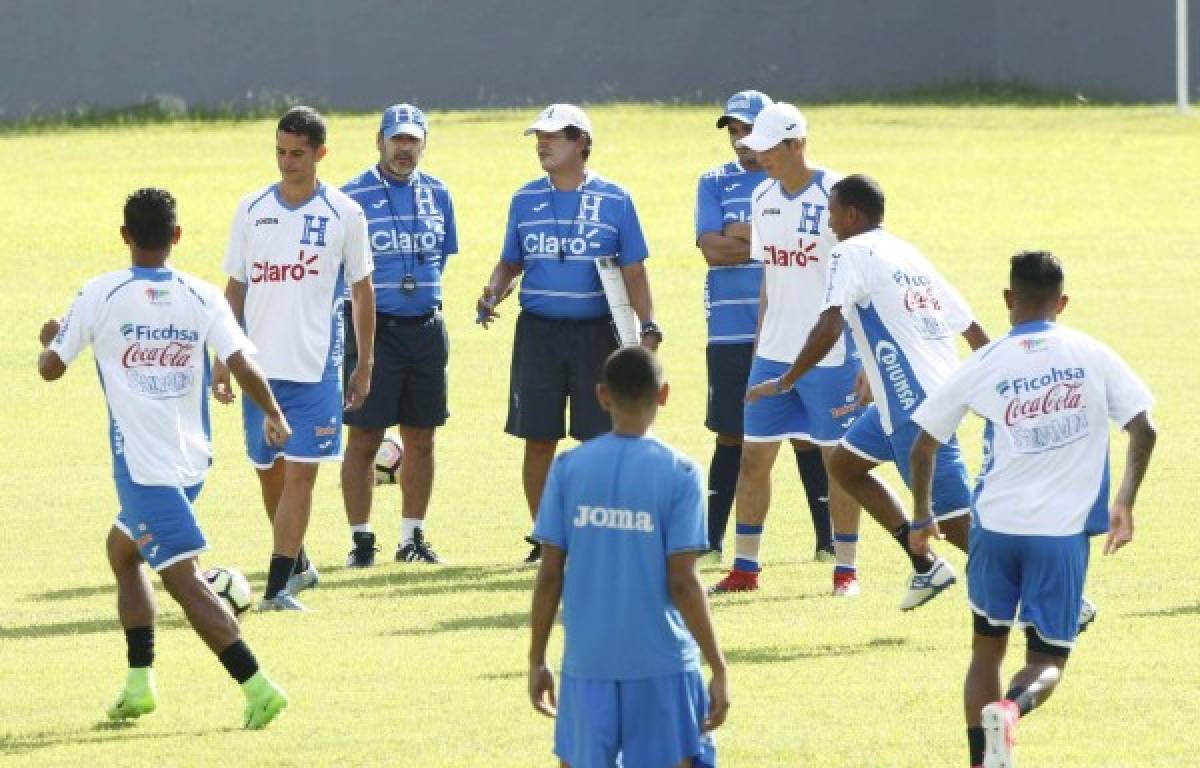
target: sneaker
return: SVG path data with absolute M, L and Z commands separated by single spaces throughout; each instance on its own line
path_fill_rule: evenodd
M 832 595 L 838 597 L 853 597 L 860 595 L 860 588 L 855 571 L 834 571 L 833 576 L 833 586 Z
M 908 589 L 900 605 L 900 610 L 909 611 L 921 606 L 935 597 L 941 592 L 956 582 L 956 576 L 950 565 L 943 558 L 938 557 L 928 572 L 923 574 L 914 572 L 910 580 Z
M 157 693 L 152 672 L 149 667 L 129 668 L 125 685 L 117 700 L 107 711 L 108 718 L 112 720 L 134 719 L 155 711 L 157 704 Z
M 308 609 L 286 590 L 279 592 L 274 598 L 263 598 L 260 602 L 257 607 L 258 612 L 286 611 L 307 611 Z
M 729 593 L 753 591 L 758 589 L 758 573 L 734 569 L 728 572 L 724 578 L 708 588 L 708 595 L 716 595 Z
M 1015 768 L 1014 754 L 1016 728 L 1019 717 L 1019 710 L 1015 702 L 1008 700 L 1002 700 L 983 706 L 981 722 L 985 735 L 985 748 L 983 768 Z
M 368 568 L 374 566 L 375 554 L 380 550 L 375 545 L 375 534 L 371 532 L 354 532 L 352 536 L 354 548 L 348 553 L 346 568 Z
M 814 550 L 813 561 L 819 563 L 830 563 L 835 561 L 836 557 L 833 545 L 823 546 L 819 546 Z
M 285 692 L 263 674 L 261 670 L 241 685 L 247 699 L 244 711 L 243 724 L 244 729 L 257 730 L 262 729 L 280 714 L 288 705 L 289 701 Z
M 1078 620 L 1078 632 L 1083 632 L 1095 621 L 1098 610 L 1097 606 L 1084 596 L 1081 602 L 1081 607 Z
M 527 556 L 522 560 L 522 565 L 532 567 L 538 565 L 541 558 L 541 544 L 531 536 L 526 536 L 524 540 L 531 545 L 531 549 Z
M 309 566 L 305 571 L 298 573 L 293 573 L 286 582 L 285 591 L 293 596 L 304 590 L 317 586 L 319 582 L 319 574 L 315 566 L 310 562 Z
M 413 531 L 413 539 L 399 547 L 395 554 L 395 562 L 401 562 L 435 564 L 443 563 L 442 559 L 435 552 L 425 538 L 422 529 L 418 528 Z

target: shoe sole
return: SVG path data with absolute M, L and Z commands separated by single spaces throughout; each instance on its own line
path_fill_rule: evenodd
M 118 721 L 133 720 L 153 713 L 156 709 L 156 703 L 152 702 L 147 708 L 134 710 L 110 708 L 106 713 L 109 720 Z
M 984 768 L 1015 768 L 1015 761 L 1005 733 L 1006 723 L 1003 712 L 986 706 L 981 713 L 981 724 L 985 733 L 985 756 L 982 764 Z
M 952 577 L 941 585 L 934 586 L 931 592 L 918 602 L 910 606 L 901 606 L 901 611 L 908 612 L 914 610 L 924 605 L 932 600 L 948 588 L 954 585 L 957 581 L 957 577 Z
M 708 588 L 707 595 L 714 596 L 724 594 L 731 594 L 751 592 L 757 591 L 759 589 L 758 585 L 734 588 L 721 587 L 718 585 L 714 585 Z

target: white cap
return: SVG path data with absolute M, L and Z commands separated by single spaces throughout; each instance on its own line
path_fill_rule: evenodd
M 592 131 L 590 120 L 581 108 L 570 104 L 552 104 L 540 113 L 537 119 L 524 131 L 524 135 L 529 135 L 537 131 L 550 132 L 557 132 L 568 126 L 573 126 L 591 135 Z
M 738 146 L 761 152 L 771 149 L 786 139 L 800 139 L 806 137 L 806 120 L 800 111 L 793 105 L 782 102 L 777 102 L 763 108 L 754 121 L 751 133 L 737 142 Z

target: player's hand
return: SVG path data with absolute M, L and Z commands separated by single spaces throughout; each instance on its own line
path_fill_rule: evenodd
M 547 717 L 555 718 L 557 703 L 555 694 L 553 674 L 549 668 L 543 664 L 541 665 L 531 665 L 529 670 L 528 689 L 530 700 L 535 710 Z
M 345 395 L 344 409 L 348 411 L 356 410 L 361 407 L 369 395 L 371 375 L 371 368 L 359 365 L 355 367 L 348 380 Z
M 774 378 L 762 382 L 748 389 L 744 400 L 748 404 L 752 403 L 764 397 L 776 396 L 781 393 L 782 379 Z
M 280 412 L 273 415 L 269 414 L 264 417 L 264 435 L 269 445 L 276 448 L 282 448 L 290 437 L 292 433 L 290 426 L 283 414 Z
M 479 299 L 476 306 L 477 313 L 476 322 L 487 329 L 490 323 L 500 316 L 495 310 L 497 300 L 490 286 L 485 286 Z
M 725 671 L 720 672 L 714 672 L 709 685 L 709 711 L 703 723 L 703 731 L 708 732 L 720 727 L 726 719 L 730 705 L 728 686 Z
M 39 341 L 42 347 L 46 349 L 58 334 L 62 325 L 58 319 L 52 318 L 45 322 L 39 332 Z
M 223 404 L 229 405 L 237 399 L 231 383 L 230 368 L 218 358 L 214 362 L 211 375 L 211 389 L 214 399 Z
M 864 407 L 873 402 L 873 395 L 871 391 L 869 381 L 864 370 L 860 367 L 855 380 L 854 391 L 857 398 L 857 402 L 860 407 Z
M 732 222 L 724 226 L 723 233 L 726 236 L 742 240 L 748 243 L 752 241 L 752 233 L 751 224 L 747 222 Z
M 1110 530 L 1105 543 L 1104 554 L 1109 555 L 1117 553 L 1121 548 L 1132 541 L 1134 532 L 1134 527 L 1131 507 L 1120 503 L 1114 503 L 1110 509 Z
M 930 552 L 930 540 L 941 540 L 945 538 L 937 522 L 936 518 L 930 518 L 931 521 L 929 526 L 921 529 L 911 529 L 908 535 L 908 540 L 910 551 L 915 555 L 923 555 Z

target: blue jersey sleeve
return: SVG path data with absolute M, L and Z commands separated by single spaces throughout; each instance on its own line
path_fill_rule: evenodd
M 648 250 L 636 211 L 631 197 L 626 196 L 619 227 L 618 262 L 619 266 L 626 266 L 644 261 L 648 256 Z
M 567 550 L 565 522 L 565 500 L 563 496 L 564 486 L 560 476 L 564 470 L 564 457 L 560 456 L 554 460 L 549 472 L 539 507 L 533 535 L 536 540 Z
M 668 555 L 689 551 L 703 551 L 708 548 L 705 491 L 702 473 L 694 462 L 682 460 L 676 470 L 676 480 L 672 506 L 667 520 L 666 541 L 666 550 Z
M 501 255 L 502 262 L 520 263 L 524 261 L 517 224 L 517 199 L 515 195 L 510 204 L 506 232 Z
M 697 187 L 695 215 L 695 232 L 697 240 L 705 233 L 722 233 L 724 229 L 723 213 L 720 202 L 719 185 L 715 176 L 706 174 L 700 178 Z
M 447 257 L 458 253 L 459 247 L 457 237 L 456 221 L 451 194 L 448 189 L 442 189 L 443 200 L 441 202 L 444 213 L 444 235 L 442 247 L 442 259 L 439 267 L 444 271 Z

